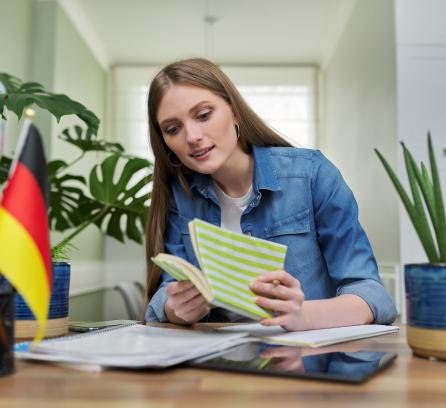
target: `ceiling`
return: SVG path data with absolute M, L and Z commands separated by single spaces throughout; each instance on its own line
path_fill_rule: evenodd
M 162 63 L 185 57 L 204 56 L 224 64 L 314 64 L 323 65 L 330 57 L 357 0 L 59 0 L 60 4 L 103 66 Z

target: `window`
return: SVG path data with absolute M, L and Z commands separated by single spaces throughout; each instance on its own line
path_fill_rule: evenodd
M 307 67 L 274 67 L 222 66 L 223 71 L 232 79 L 243 96 L 257 114 L 268 124 L 294 145 L 302 147 L 316 147 L 316 117 L 315 113 L 316 99 L 315 86 L 316 68 Z M 153 160 L 153 155 L 150 149 L 148 141 L 147 110 L 147 94 L 150 81 L 159 69 L 153 66 L 141 67 L 130 67 L 120 66 L 113 68 L 112 79 L 112 99 L 111 104 L 113 108 L 110 125 L 114 140 L 123 144 L 129 153 L 144 157 Z
M 294 146 L 315 148 L 314 122 L 311 116 L 311 98 L 308 88 L 304 86 L 283 85 L 271 86 L 260 86 L 238 86 L 239 91 L 251 107 L 266 123 L 280 134 Z
M 316 148 L 316 116 L 315 112 L 316 100 L 316 68 L 309 67 L 251 66 L 222 66 L 223 70 L 234 82 L 242 95 L 253 109 L 268 125 L 274 129 L 292 144 L 301 147 Z

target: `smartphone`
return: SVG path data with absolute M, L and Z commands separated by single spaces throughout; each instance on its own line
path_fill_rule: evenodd
M 109 320 L 107 321 L 97 321 L 93 322 L 87 321 L 73 321 L 69 323 L 69 331 L 76 332 L 86 332 L 104 329 L 104 328 L 108 328 L 113 327 L 135 323 L 142 323 L 135 320 Z

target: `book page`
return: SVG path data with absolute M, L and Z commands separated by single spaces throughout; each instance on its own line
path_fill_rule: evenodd
M 196 257 L 201 270 L 203 271 L 203 264 L 201 258 L 200 252 L 198 249 L 198 244 L 196 230 L 194 221 L 192 221 L 188 223 L 188 227 L 190 235 L 191 241 L 195 255 Z
M 178 281 L 190 280 L 195 285 L 199 291 L 209 303 L 213 298 L 211 289 L 203 273 L 193 265 L 181 258 L 170 254 L 161 253 L 152 259 L 152 261 L 170 275 Z
M 263 273 L 267 271 L 272 271 L 283 268 L 287 248 L 283 245 L 254 237 L 228 231 L 200 220 L 196 219 L 191 222 L 190 232 L 194 231 L 195 247 L 199 255 L 201 267 L 211 287 L 215 299 L 214 303 L 248 317 L 258 319 L 272 317 L 271 313 L 259 307 L 255 302 L 256 295 L 249 288 L 250 283 Z

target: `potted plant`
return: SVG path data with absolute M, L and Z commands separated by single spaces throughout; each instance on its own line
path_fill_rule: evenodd
M 410 187 L 411 197 L 407 193 L 393 170 L 379 151 L 375 150 L 400 197 L 418 236 L 428 259 L 428 263 L 404 265 L 404 275 L 406 294 L 407 320 L 407 335 L 408 343 L 416 355 L 441 359 L 446 359 L 446 218 L 440 180 L 430 134 L 428 133 L 428 146 L 430 174 L 428 169 L 423 162 L 418 166 L 408 148 L 402 142 L 406 171 Z
M 150 195 L 148 188 L 151 178 L 152 163 L 148 160 L 128 155 L 120 144 L 99 140 L 96 136 L 99 124 L 98 118 L 81 104 L 63 95 L 58 95 L 45 91 L 41 85 L 36 83 L 23 83 L 18 79 L 7 74 L 0 74 L 0 80 L 6 88 L 6 94 L 0 94 L 0 113 L 3 117 L 3 111 L 5 107 L 14 112 L 20 120 L 26 107 L 35 103 L 55 116 L 58 121 L 61 116 L 75 114 L 85 123 L 86 128 L 76 125 L 71 128 L 64 129 L 58 137 L 79 149 L 79 155 L 68 163 L 61 159 L 53 159 L 48 164 L 49 197 L 48 214 L 48 222 L 51 230 L 68 233 L 61 241 L 51 246 L 51 252 L 53 263 L 53 289 L 49 315 L 50 320 L 47 333 L 55 335 L 66 331 L 68 322 L 68 289 L 70 270 L 68 261 L 73 239 L 90 225 L 95 225 L 106 234 L 122 242 L 129 239 L 142 244 Z M 100 161 L 91 168 L 88 179 L 83 176 L 72 172 L 72 167 L 92 151 L 101 156 Z M 19 321 L 31 319 L 32 315 L 23 300 L 17 296 L 16 317 Z M 12 159 L 4 156 L 0 158 L 0 185 L 6 181 Z M 26 325 L 23 330 L 24 336 L 27 331 Z

